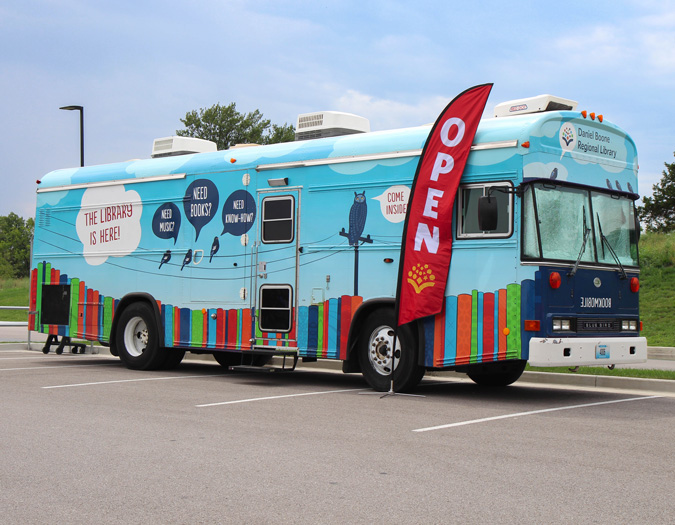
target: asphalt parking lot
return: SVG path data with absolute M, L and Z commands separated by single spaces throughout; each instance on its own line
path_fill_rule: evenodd
M 187 361 L 174 371 L 141 372 L 125 369 L 117 359 L 104 355 L 43 355 L 16 345 L 0 345 L 2 445 L 0 506 L 5 523 L 487 523 L 672 523 L 675 466 L 673 440 L 675 433 L 675 399 L 674 394 L 518 383 L 504 390 L 486 391 L 458 378 L 426 378 L 416 393 L 426 397 L 362 395 L 371 391 L 360 376 L 317 369 L 302 369 L 289 374 L 228 373 L 211 361 Z

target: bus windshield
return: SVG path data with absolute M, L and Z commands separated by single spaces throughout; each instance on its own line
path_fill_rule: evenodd
M 574 264 L 579 263 L 638 267 L 638 253 L 635 214 L 633 201 L 626 196 L 573 186 L 542 182 L 527 185 L 523 197 L 523 259 L 550 260 Z

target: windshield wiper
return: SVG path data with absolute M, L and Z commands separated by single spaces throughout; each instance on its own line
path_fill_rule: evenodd
M 602 242 L 603 252 L 603 259 L 605 255 L 604 248 L 605 244 L 606 245 L 615 261 L 619 267 L 621 275 L 621 279 L 627 279 L 627 275 L 624 268 L 615 252 L 607 238 L 603 234 L 599 216 L 600 215 L 596 213 L 599 231 Z
M 585 213 L 585 205 L 583 208 L 583 225 L 584 235 L 582 245 L 579 254 L 575 263 L 572 269 L 568 274 L 569 277 L 573 277 L 577 271 L 582 257 L 585 251 L 586 244 L 591 230 L 587 226 L 587 221 Z

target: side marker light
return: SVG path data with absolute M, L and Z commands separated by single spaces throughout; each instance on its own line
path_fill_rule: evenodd
M 538 320 L 525 320 L 524 323 L 524 330 L 527 331 L 536 332 L 540 331 L 540 321 Z

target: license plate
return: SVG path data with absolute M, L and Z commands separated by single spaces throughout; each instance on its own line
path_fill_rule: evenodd
M 600 344 L 596 345 L 596 359 L 609 359 L 610 355 L 610 350 L 608 345 L 604 344 Z

